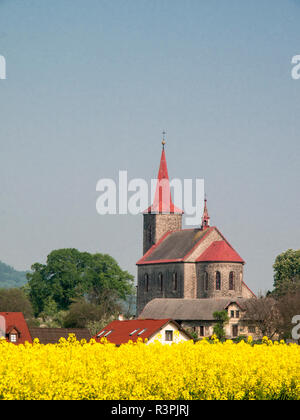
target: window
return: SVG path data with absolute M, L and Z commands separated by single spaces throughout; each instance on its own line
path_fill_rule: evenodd
M 204 326 L 200 326 L 200 335 L 202 338 L 205 334 L 204 330 Z
M 239 318 L 240 316 L 240 311 L 236 311 L 236 318 Z
M 205 272 L 205 275 L 204 284 L 205 282 L 204 287 L 206 291 L 207 291 L 209 287 L 209 276 L 207 272 Z
M 221 290 L 221 275 L 219 271 L 217 271 L 216 274 L 216 290 Z
M 173 291 L 177 291 L 178 287 L 177 273 L 175 271 L 173 274 Z
M 139 336 L 143 334 L 147 329 L 146 328 L 142 330 L 137 334 Z
M 249 326 L 248 328 L 248 332 L 251 333 L 255 333 L 256 331 L 256 330 L 255 326 Z
M 234 272 L 230 272 L 229 277 L 229 290 L 234 290 Z
M 17 340 L 17 334 L 10 334 L 10 341 L 12 342 L 16 342 Z
M 132 336 L 138 331 L 140 330 L 138 329 L 136 329 L 129 334 L 131 336 Z
M 163 274 L 161 273 L 159 273 L 158 277 L 159 283 L 159 287 L 160 291 L 163 291 Z
M 112 330 L 108 331 L 104 336 L 105 337 L 109 336 L 112 332 Z
M 169 330 L 165 331 L 165 341 L 173 341 L 173 332 L 172 330 Z
M 231 318 L 234 318 L 234 311 L 232 310 L 231 309 L 230 314 Z
M 106 331 L 107 330 L 104 330 L 97 335 L 98 338 L 102 336 Z
M 149 289 L 149 278 L 148 274 L 145 274 L 144 277 L 145 287 L 145 289 L 148 293 Z
M 148 227 L 148 240 L 151 245 L 153 240 L 152 238 L 153 234 L 152 236 L 152 227 L 150 224 Z

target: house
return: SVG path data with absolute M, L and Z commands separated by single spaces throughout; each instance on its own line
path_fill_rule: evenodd
M 216 226 L 210 226 L 210 218 L 207 205 L 207 199 L 205 199 L 203 216 L 198 227 L 191 229 L 182 229 L 183 211 L 174 205 L 172 201 L 165 151 L 165 140 L 163 145 L 156 189 L 153 204 L 143 214 L 143 256 L 137 261 L 137 318 L 171 318 L 183 325 L 195 328 L 201 336 L 201 327 L 208 328 L 206 336 L 213 327 L 213 320 L 207 318 L 209 312 L 211 318 L 213 313 L 209 308 L 224 308 L 224 300 L 237 302 L 246 299 L 257 298 L 244 281 L 244 268 L 245 262 Z M 229 328 L 228 335 L 232 337 L 243 330 L 242 326 Z M 155 316 L 151 315 L 147 309 L 155 300 L 154 307 L 162 307 L 155 311 Z M 176 305 L 184 305 L 184 311 L 180 310 L 180 318 L 176 313 Z M 172 299 L 172 311 L 164 312 L 165 304 L 169 305 Z M 191 319 L 187 320 L 186 310 Z M 191 314 L 191 310 L 195 310 L 195 314 Z M 196 302 L 189 307 L 190 302 Z M 235 322 L 240 325 L 240 320 Z
M 109 342 L 119 346 L 127 343 L 131 340 L 135 343 L 138 339 L 147 340 L 147 345 L 157 340 L 163 344 L 167 344 L 178 343 L 183 341 L 187 341 L 192 339 L 191 335 L 183 329 L 182 329 L 178 323 L 169 318 L 167 319 L 138 319 L 123 321 L 117 320 L 110 323 L 97 334 L 93 338 L 100 343 L 102 338 L 106 338 Z
M 26 322 L 23 313 L 19 312 L 0 312 L 0 337 L 5 337 L 7 341 L 16 344 L 24 344 L 27 340 L 27 342 L 32 343 L 32 339 Z
M 140 318 L 146 318 L 150 317 L 154 319 L 166 318 L 168 317 L 174 319 L 182 328 L 191 330 L 197 334 L 200 338 L 213 336 L 213 328 L 217 321 L 213 316 L 214 312 L 227 311 L 229 320 L 224 326 L 225 333 L 227 338 L 234 338 L 240 335 L 251 336 L 256 339 L 258 337 L 256 327 L 250 324 L 246 318 L 245 319 L 247 299 L 230 299 L 227 298 L 223 299 L 155 299 L 148 303 L 140 315 Z
M 90 331 L 86 328 L 39 328 L 35 327 L 29 329 L 32 339 L 38 338 L 41 344 L 53 344 L 58 343 L 60 338 L 68 339 L 69 334 L 74 334 L 78 342 L 84 339 L 88 342 L 92 338 Z

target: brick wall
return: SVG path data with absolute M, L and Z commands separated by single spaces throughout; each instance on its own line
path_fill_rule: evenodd
M 139 315 L 147 303 L 156 298 L 184 298 L 184 265 L 181 263 L 171 263 L 169 264 L 152 264 L 140 266 L 138 268 L 137 306 L 137 315 Z M 177 273 L 177 290 L 174 289 L 173 277 L 173 273 Z M 160 287 L 159 274 L 161 273 L 163 277 L 163 290 L 161 291 Z M 148 275 L 148 292 L 146 289 L 145 273 Z
M 196 263 L 197 277 L 197 298 L 209 298 L 238 297 L 243 297 L 242 283 L 243 275 L 243 264 L 239 263 Z M 219 271 L 221 276 L 221 290 L 216 290 L 216 272 Z M 234 290 L 229 290 L 229 278 L 230 272 L 234 272 Z M 206 290 L 205 285 L 205 273 L 208 273 L 208 290 Z

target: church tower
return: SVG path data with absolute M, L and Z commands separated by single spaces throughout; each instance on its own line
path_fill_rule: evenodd
M 172 201 L 169 179 L 165 153 L 165 141 L 163 140 L 162 145 L 163 145 L 157 181 L 156 190 L 153 203 L 143 214 L 144 223 L 143 230 L 143 255 L 168 232 L 182 229 L 182 219 L 183 211 L 175 206 Z

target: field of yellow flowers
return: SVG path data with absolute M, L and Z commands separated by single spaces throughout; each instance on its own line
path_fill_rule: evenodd
M 147 345 L 140 343 L 135 344 L 129 343 L 118 348 L 111 344 L 78 342 L 75 337 L 70 336 L 68 340 L 62 339 L 58 345 L 41 345 L 36 340 L 33 344 L 17 345 L 1 340 L 0 345 L 0 399 L 73 399 L 125 400 L 130 399 L 156 400 L 229 399 L 300 399 L 300 347 L 295 344 L 273 343 L 266 339 L 261 346 L 243 342 L 235 344 L 230 341 L 221 343 L 216 340 L 212 345 L 204 340 L 193 345 L 192 341 L 165 347 L 159 343 Z

